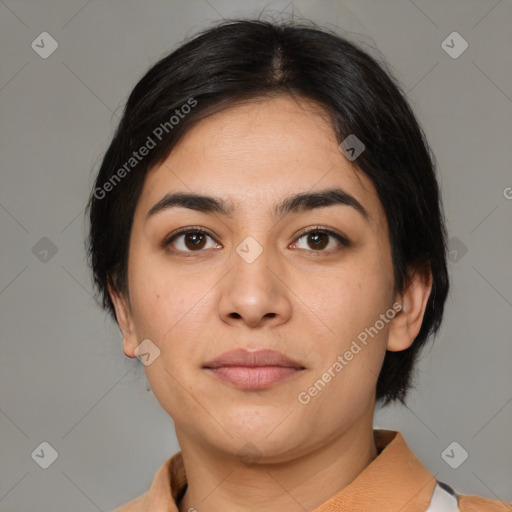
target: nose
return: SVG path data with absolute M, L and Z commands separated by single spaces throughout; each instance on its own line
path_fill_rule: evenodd
M 287 285 L 285 269 L 269 251 L 265 250 L 253 261 L 244 258 L 237 253 L 233 254 L 231 270 L 221 282 L 221 296 L 219 302 L 219 315 L 225 323 L 235 326 L 245 325 L 251 328 L 270 326 L 277 326 L 285 323 L 290 319 L 292 311 L 292 304 L 290 298 L 292 292 Z

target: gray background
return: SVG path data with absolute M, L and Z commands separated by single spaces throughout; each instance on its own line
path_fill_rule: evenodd
M 128 94 L 149 66 L 196 31 L 222 18 L 292 13 L 344 31 L 369 51 L 378 48 L 405 89 L 437 156 L 450 237 L 452 290 L 442 331 L 433 345 L 429 345 L 419 366 L 416 391 L 411 394 L 407 407 L 392 407 L 376 412 L 375 425 L 400 430 L 419 459 L 438 478 L 461 492 L 512 501 L 512 457 L 511 437 L 512 401 L 511 341 L 512 275 L 509 256 L 512 252 L 511 208 L 512 114 L 511 2 L 506 0 L 458 1 L 249 1 L 207 0 L 177 1 L 27 1 L 1 0 L 1 76 L 0 83 L 2 184 L 0 202 L 2 249 L 0 277 L 1 338 L 0 417 L 1 441 L 0 510 L 12 512 L 110 511 L 146 490 L 160 464 L 178 449 L 171 421 L 148 390 L 140 362 L 123 356 L 119 333 L 93 300 L 83 245 L 85 230 L 83 211 L 102 154 L 106 149 Z M 440 43 L 455 30 L 470 44 L 467 50 L 455 60 L 444 51 Z M 30 455 L 45 440 L 59 453 L 49 469 L 42 469 Z M 30 45 L 45 30 L 58 42 L 58 49 L 45 60 Z M 455 470 L 440 455 L 453 440 L 460 444 L 449 455 L 460 462 L 465 449 L 470 456 Z

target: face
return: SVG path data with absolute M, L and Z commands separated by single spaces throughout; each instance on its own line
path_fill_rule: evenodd
M 129 298 L 114 298 L 123 333 L 125 353 L 133 358 L 141 341 L 150 340 L 144 351 L 159 356 L 144 368 L 155 397 L 173 419 L 180 444 L 192 442 L 226 454 L 239 452 L 250 442 L 267 461 L 285 461 L 314 449 L 373 417 L 376 381 L 386 351 L 406 348 L 415 336 L 395 307 L 404 298 L 395 293 L 389 236 L 384 212 L 373 185 L 339 150 L 334 132 L 318 108 L 286 97 L 251 102 L 225 110 L 197 124 L 180 142 L 163 164 L 148 173 L 135 213 L 130 243 L 128 271 Z M 193 200 L 172 196 L 177 193 L 211 197 Z

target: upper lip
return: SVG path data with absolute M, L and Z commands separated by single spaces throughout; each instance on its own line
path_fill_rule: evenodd
M 258 367 L 273 366 L 289 367 L 303 369 L 304 367 L 281 353 L 273 350 L 263 349 L 258 350 L 236 349 L 224 353 L 214 359 L 209 361 L 204 364 L 204 368 L 216 368 L 230 366 Z

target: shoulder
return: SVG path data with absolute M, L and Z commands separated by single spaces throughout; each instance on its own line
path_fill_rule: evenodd
M 474 496 L 466 495 L 461 495 L 458 497 L 459 507 L 461 512 L 512 512 L 512 505 L 501 501 Z

